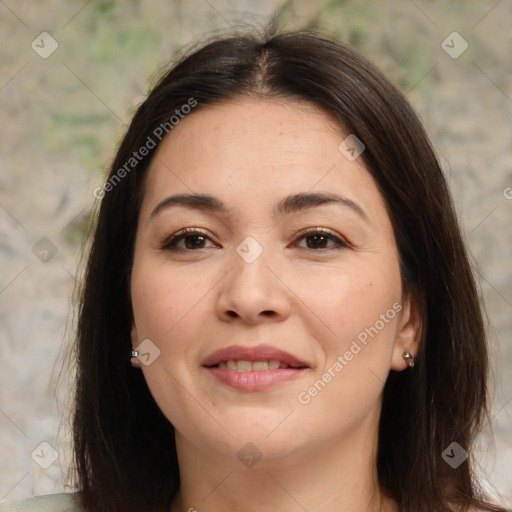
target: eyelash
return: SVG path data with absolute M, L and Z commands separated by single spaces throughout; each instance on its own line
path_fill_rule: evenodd
M 178 242 L 187 238 L 199 235 L 207 239 L 212 240 L 206 234 L 194 228 L 186 228 L 169 237 L 165 238 L 160 244 L 160 249 L 168 251 L 178 251 L 195 252 L 191 249 L 178 249 L 171 247 Z M 335 242 L 336 247 L 313 249 L 310 250 L 317 252 L 323 252 L 335 249 L 342 249 L 349 248 L 349 244 L 345 241 L 335 235 L 330 231 L 324 228 L 309 228 L 300 233 L 298 239 L 306 238 L 316 235 L 320 235 Z M 301 247 L 305 250 L 310 248 Z

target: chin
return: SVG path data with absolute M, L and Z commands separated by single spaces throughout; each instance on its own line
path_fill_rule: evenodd
M 216 461 L 221 457 L 231 459 L 236 469 L 240 463 L 244 464 L 247 457 L 253 461 L 258 460 L 258 468 L 262 469 L 271 463 L 268 467 L 279 465 L 279 460 L 285 460 L 308 444 L 307 440 L 302 438 L 303 431 L 293 421 L 286 425 L 288 412 L 280 415 L 271 415 L 263 420 L 259 418 L 249 419 L 247 414 L 230 418 L 223 416 L 222 427 L 209 429 L 205 431 L 200 428 L 206 424 L 204 418 L 198 419 L 199 428 L 193 429 L 184 425 L 183 430 L 177 426 L 177 430 L 186 433 L 183 437 L 200 450 L 210 454 Z M 256 410 L 251 415 L 258 415 Z

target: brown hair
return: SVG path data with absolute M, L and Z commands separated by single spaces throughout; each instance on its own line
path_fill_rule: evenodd
M 108 180 L 125 173 L 104 192 L 82 289 L 76 350 L 78 370 L 74 422 L 74 445 L 77 479 L 84 508 L 96 511 L 167 511 L 180 483 L 173 428 L 154 401 L 141 372 L 131 369 L 129 358 L 132 311 L 129 290 L 135 234 L 148 166 L 157 147 L 150 149 L 146 157 L 125 167 L 135 150 L 145 145 L 152 133 L 192 99 L 198 103 L 194 111 L 214 103 L 245 96 L 303 99 L 334 113 L 347 133 L 355 134 L 367 146 L 361 157 L 384 198 L 397 240 L 404 291 L 417 295 L 423 319 L 422 339 L 414 370 L 390 373 L 384 389 L 377 459 L 379 483 L 382 491 L 396 500 L 402 511 L 467 510 L 471 507 L 489 511 L 503 510 L 486 502 L 480 493 L 473 469 L 473 441 L 487 413 L 487 350 L 481 306 L 447 185 L 422 125 L 402 94 L 371 64 L 350 47 L 319 35 L 301 31 L 260 36 L 252 34 L 234 35 L 210 42 L 180 60 L 157 84 L 135 114 L 113 162 Z M 441 454 L 454 441 L 469 453 L 469 458 L 455 469 L 444 461 Z

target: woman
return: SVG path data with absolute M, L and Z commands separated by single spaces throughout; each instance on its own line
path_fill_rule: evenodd
M 41 498 L 1 510 L 37 510 L 138 511 L 297 510 L 320 511 L 503 511 L 481 495 L 473 468 L 473 442 L 487 412 L 487 349 L 478 295 L 445 179 L 421 124 L 405 99 L 373 65 L 347 46 L 311 33 L 300 32 L 267 36 L 237 35 L 209 43 L 180 61 L 158 83 L 136 113 L 118 151 L 105 186 L 94 193 L 102 200 L 81 298 L 77 346 L 78 369 L 74 429 L 76 495 Z

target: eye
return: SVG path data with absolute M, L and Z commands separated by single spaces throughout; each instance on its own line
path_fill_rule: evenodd
M 211 240 L 206 234 L 194 228 L 186 228 L 163 240 L 160 245 L 162 250 L 175 251 L 191 251 L 207 248 L 206 243 Z M 306 240 L 306 247 L 302 246 L 302 248 L 318 251 L 344 248 L 348 248 L 349 244 L 325 228 L 311 228 L 301 233 L 298 240 Z M 329 242 L 333 245 L 328 246 Z
M 210 240 L 208 236 L 194 228 L 186 228 L 167 238 L 160 244 L 161 249 L 166 250 L 187 250 L 204 249 L 206 241 Z M 178 245 L 183 242 L 182 246 Z
M 344 241 L 330 231 L 323 228 L 310 228 L 302 233 L 298 240 L 306 239 L 306 246 L 305 248 L 317 250 L 324 250 L 344 248 L 348 248 L 349 244 Z M 330 242 L 331 242 L 335 245 L 329 247 L 324 246 Z

